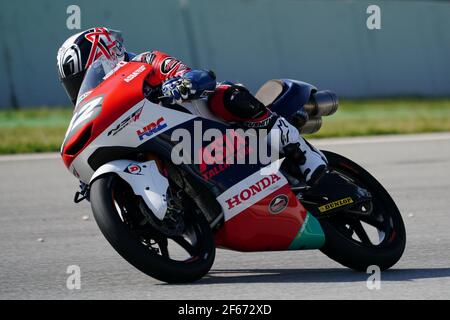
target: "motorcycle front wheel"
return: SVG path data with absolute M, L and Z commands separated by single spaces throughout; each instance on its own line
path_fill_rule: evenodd
M 183 283 L 196 281 L 208 273 L 214 261 L 215 255 L 215 245 L 211 228 L 202 214 L 198 212 L 193 202 L 183 203 L 184 208 L 173 214 L 166 214 L 166 218 L 162 221 L 152 221 L 151 213 L 141 198 L 135 195 L 129 185 L 117 175 L 112 173 L 100 177 L 92 183 L 90 193 L 90 201 L 94 217 L 102 233 L 115 250 L 126 260 L 135 267 L 146 274 L 161 281 L 169 283 Z
M 386 270 L 398 262 L 404 251 L 406 243 L 406 233 L 402 217 L 393 199 L 385 189 L 370 173 L 354 162 L 338 154 L 327 151 L 323 151 L 329 162 L 330 169 L 339 173 L 357 185 L 369 191 L 373 197 L 369 208 L 360 207 L 342 211 L 319 220 L 325 234 L 325 244 L 321 251 L 334 260 L 345 266 L 358 271 L 366 272 L 369 266 L 377 266 L 382 270 Z

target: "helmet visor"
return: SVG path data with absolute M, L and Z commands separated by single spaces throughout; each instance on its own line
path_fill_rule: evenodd
M 87 71 L 82 71 L 78 73 L 65 78 L 61 79 L 61 82 L 67 94 L 74 105 L 75 105 L 79 91 L 83 81 L 84 76 L 86 72 Z

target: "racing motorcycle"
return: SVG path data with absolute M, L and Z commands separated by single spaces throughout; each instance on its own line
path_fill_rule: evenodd
M 119 254 L 137 269 L 158 280 L 170 283 L 179 283 L 196 281 L 208 273 L 214 262 L 216 247 L 246 252 L 319 249 L 330 258 L 349 268 L 365 272 L 369 266 L 376 265 L 382 270 L 388 269 L 400 259 L 405 248 L 406 234 L 401 215 L 391 196 L 371 174 L 354 162 L 336 153 L 322 150 L 329 163 L 331 182 L 324 187 L 320 194 L 312 193 L 294 164 L 286 157 L 278 160 L 278 170 L 267 171 L 268 163 L 234 164 L 174 162 L 171 156 L 177 145 L 172 136 L 180 127 L 191 133 L 199 122 L 201 132 L 214 128 L 224 134 L 223 147 L 229 149 L 226 132 L 233 126 L 222 121 L 209 112 L 205 98 L 165 108 L 163 99 L 158 103 L 150 101 L 144 93 L 144 81 L 150 71 L 149 65 L 137 62 L 122 62 L 114 70 L 107 73 L 101 62 L 96 60 L 87 71 L 81 87 L 74 113 L 61 148 L 61 156 L 67 168 L 81 183 L 81 190 L 75 194 L 74 202 L 90 201 L 94 217 L 104 236 Z M 322 117 L 332 115 L 338 108 L 337 96 L 329 91 L 320 91 L 312 85 L 294 80 L 282 79 L 266 81 L 255 96 L 278 114 L 289 120 L 298 112 L 307 113 L 304 121 L 294 122 L 301 133 L 315 133 L 321 128 Z M 234 151 L 225 156 L 234 158 L 252 152 L 244 139 Z M 215 142 L 202 141 L 183 156 L 188 158 Z

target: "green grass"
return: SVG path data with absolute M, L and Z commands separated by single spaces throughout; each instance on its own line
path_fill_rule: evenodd
M 18 111 L 14 110 L 0 111 L 0 154 L 26 153 L 31 152 L 37 152 L 58 151 L 62 142 L 64 135 L 72 114 L 72 109 L 60 107 L 56 108 L 49 108 L 43 107 L 38 109 L 20 110 Z
M 388 134 L 416 133 L 450 131 L 450 99 L 414 99 L 355 100 L 342 100 L 338 112 L 330 117 L 324 117 L 322 128 L 318 133 L 306 136 L 315 138 Z M 72 109 L 60 107 L 56 108 L 42 108 L 14 111 L 15 110 L 0 111 L 0 154 L 35 152 L 58 151 L 72 114 Z

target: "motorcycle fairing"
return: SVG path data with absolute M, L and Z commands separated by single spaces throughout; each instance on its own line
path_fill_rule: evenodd
M 100 105 L 96 106 L 97 110 L 101 110 L 99 114 L 95 114 L 95 117 L 88 117 L 88 121 L 84 122 L 82 127 L 78 126 L 73 126 L 69 127 L 61 152 L 63 160 L 66 166 L 71 172 L 78 171 L 78 169 L 74 170 L 72 163 L 84 150 L 88 146 L 110 126 L 117 121 L 131 109 L 146 100 L 143 94 L 143 84 L 145 79 L 151 71 L 148 65 L 142 63 L 132 62 L 128 62 L 115 72 L 114 76 L 110 76 L 102 82 L 94 89 L 90 93 L 80 104 L 76 106 L 75 112 L 72 120 L 78 116 L 78 110 L 82 110 L 83 106 L 90 104 L 101 96 L 105 96 Z M 146 69 L 129 82 L 125 81 L 129 75 L 135 71 L 143 65 Z M 90 180 L 82 175 L 80 177 L 84 183 Z
M 91 142 L 96 146 L 92 152 L 86 152 L 88 156 L 87 162 L 93 171 L 97 170 L 103 164 L 111 161 L 126 158 L 132 159 L 132 154 L 143 153 L 150 153 L 155 154 L 171 163 L 172 149 L 180 142 L 172 140 L 173 132 L 178 129 L 185 129 L 194 136 L 193 130 L 195 121 L 202 122 L 202 135 L 207 130 L 213 128 L 220 130 L 224 136 L 229 127 L 211 120 L 199 118 L 189 115 L 184 115 L 176 111 L 159 106 L 151 106 L 145 102 L 141 117 L 147 117 L 147 111 L 155 108 L 159 108 L 159 113 L 155 116 L 162 115 L 165 119 L 171 117 L 167 122 L 168 126 L 140 144 L 135 141 L 131 143 L 126 141 L 121 142 L 115 138 L 116 143 L 104 143 L 107 137 L 103 136 L 102 140 Z M 232 164 L 234 165 L 207 163 L 194 163 L 193 154 L 199 151 L 194 149 L 194 144 L 192 144 L 190 151 L 191 156 L 186 164 L 176 165 L 187 170 L 206 185 L 214 185 L 222 192 L 261 168 L 261 163 L 251 164 Z M 136 136 L 135 130 L 138 124 L 131 124 L 116 135 L 126 140 L 131 136 Z M 199 144 L 200 149 L 204 148 L 212 142 L 204 141 Z M 219 167 L 223 168 L 220 170 L 215 170 L 214 175 L 209 174 L 208 178 L 204 178 L 207 173 Z M 178 121 L 174 121 L 173 112 L 177 113 L 178 117 L 182 116 Z M 134 107 L 129 113 L 133 113 Z M 115 123 L 110 127 L 115 127 Z M 80 156 L 84 156 L 83 152 Z
M 236 154 L 231 155 L 235 164 L 229 164 L 227 159 L 222 158 L 222 163 L 207 162 L 202 160 L 201 163 L 194 163 L 194 153 L 204 152 L 205 148 L 211 145 L 214 141 L 204 141 L 201 137 L 198 145 L 192 144 L 190 150 L 190 157 L 187 157 L 189 170 L 200 180 L 204 181 L 205 185 L 213 185 L 218 189 L 220 193 L 232 187 L 239 181 L 260 170 L 263 165 L 259 162 L 252 164 L 237 164 Z M 230 126 L 211 120 L 203 118 L 194 118 L 166 131 L 142 145 L 142 149 L 150 150 L 166 158 L 170 156 L 170 152 L 175 145 L 180 142 L 172 141 L 174 131 L 180 129 L 184 129 L 191 133 L 191 137 L 195 137 L 194 131 L 194 127 L 201 122 L 201 129 L 198 133 L 202 135 L 209 129 L 216 129 L 220 131 L 225 141 L 227 130 L 231 128 Z M 224 154 L 228 154 L 228 141 L 220 142 L 219 144 Z M 241 150 L 250 148 L 248 141 L 244 140 L 245 144 L 235 148 Z M 166 155 L 161 154 L 161 145 L 167 150 Z
M 103 95 L 99 95 L 81 104 L 76 106 L 75 110 L 65 136 L 64 140 L 62 144 L 61 150 L 64 150 L 67 142 L 72 140 L 72 146 L 74 140 L 72 139 L 75 135 L 80 134 L 84 130 L 80 130 L 88 124 L 92 122 L 101 112 L 101 108 L 103 103 Z
M 267 175 L 263 168 L 240 182 L 216 198 L 224 211 L 225 223 L 216 235 L 216 245 L 238 251 L 266 251 L 308 249 L 320 248 L 324 243 L 324 234 L 316 218 L 307 212 L 292 192 L 286 179 L 278 170 Z M 274 213 L 269 210 L 273 200 L 282 197 L 288 201 L 280 212 Z
M 156 105 L 145 99 L 143 99 L 130 108 L 127 112 L 120 116 L 93 139 L 77 154 L 73 157 L 66 155 L 67 162 L 70 172 L 74 169 L 78 172 L 80 180 L 86 183 L 90 181 L 92 176 L 97 169 L 102 165 L 113 160 L 122 159 L 132 159 L 127 157 L 127 152 L 132 150 L 136 152 L 138 147 L 168 130 L 175 128 L 180 124 L 195 118 L 195 116 L 183 113 Z M 109 134 L 113 130 L 129 116 L 133 114 L 142 108 L 139 118 L 130 123 L 115 135 Z M 95 154 L 98 154 L 98 150 L 108 150 L 109 157 L 103 158 L 96 162 L 96 167 L 90 166 L 93 162 L 91 157 Z M 148 134 L 141 139 L 138 133 L 144 132 L 148 127 Z M 153 126 L 161 117 L 164 121 L 157 126 Z M 105 111 L 103 106 L 102 113 L 95 119 L 95 123 L 100 119 L 101 116 Z M 94 123 L 93 130 L 95 130 L 95 125 Z
M 268 251 L 312 249 L 323 247 L 325 237 L 322 229 L 316 218 L 306 211 L 295 196 L 291 193 L 289 185 L 285 185 L 262 199 L 250 207 L 246 208 L 229 220 L 220 228 L 216 234 L 216 245 L 220 247 L 243 252 Z M 268 208 L 272 200 L 281 195 L 287 195 L 289 198 L 289 203 L 282 213 L 275 215 L 269 213 Z
M 321 248 L 325 243 L 325 236 L 321 226 L 318 220 L 312 214 L 308 212 L 302 225 L 299 231 L 287 249 L 292 250 L 296 250 L 317 249 Z
M 217 199 L 224 211 L 225 221 L 229 220 L 247 208 L 257 203 L 264 198 L 284 186 L 288 184 L 288 182 L 284 176 L 278 171 L 273 172 L 269 174 L 264 174 L 262 167 L 261 169 L 235 184 L 230 188 L 224 191 Z

